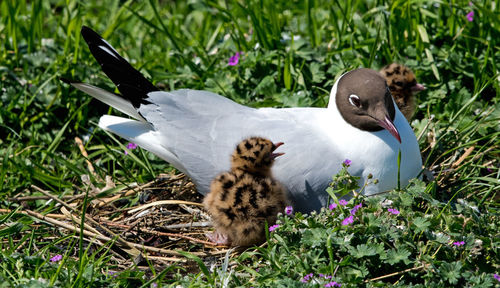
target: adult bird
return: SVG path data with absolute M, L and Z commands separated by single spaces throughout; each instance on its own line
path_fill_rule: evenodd
M 238 104 L 212 92 L 185 89 L 167 92 L 161 92 L 139 72 L 132 67 L 115 49 L 90 28 L 84 26 L 81 32 L 91 52 L 107 76 L 114 82 L 121 94 L 115 94 L 85 83 L 67 81 L 73 86 L 126 114 L 133 119 L 107 115 L 101 116 L 99 123 L 100 127 L 133 142 L 155 154 L 192 178 L 199 192 L 204 195 L 209 192 L 211 180 L 217 175 L 230 169 L 229 156 L 237 143 L 248 137 L 257 135 L 268 139 L 287 143 L 287 153 L 272 167 L 275 178 L 285 186 L 296 211 L 307 212 L 318 210 L 327 203 L 328 196 L 325 191 L 334 175 L 340 170 L 345 159 L 352 160 L 348 171 L 353 175 L 360 176 L 359 184 L 363 186 L 369 174 L 378 180 L 378 184 L 370 184 L 362 191 L 366 196 L 396 188 L 398 181 L 398 153 L 401 149 L 400 183 L 402 187 L 419 174 L 422 164 L 418 143 L 410 126 L 395 104 L 384 79 L 379 72 L 368 69 L 357 69 L 346 73 L 337 80 L 331 91 L 328 108 L 264 108 L 256 109 Z

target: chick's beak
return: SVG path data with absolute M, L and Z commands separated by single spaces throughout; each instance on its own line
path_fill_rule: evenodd
M 426 89 L 425 86 L 419 83 L 417 83 L 417 84 L 413 86 L 409 89 L 411 89 L 411 91 L 416 92 L 422 91 Z
M 271 160 L 273 160 L 278 157 L 283 155 L 286 153 L 280 152 L 278 153 L 271 153 L 270 156 Z M 274 151 L 279 147 L 285 143 L 282 142 L 277 142 L 279 143 L 274 143 L 274 147 L 273 151 Z

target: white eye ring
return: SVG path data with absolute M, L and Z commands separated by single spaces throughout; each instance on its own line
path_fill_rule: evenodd
M 361 104 L 360 100 L 358 96 L 354 94 L 351 94 L 348 99 L 351 105 L 352 105 L 359 108 L 361 105 Z

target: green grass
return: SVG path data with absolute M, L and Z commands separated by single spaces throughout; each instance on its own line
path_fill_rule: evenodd
M 88 174 L 86 163 L 73 139 L 77 136 L 84 138 L 86 148 L 99 176 L 111 175 L 117 183 L 147 182 L 168 168 L 166 164 L 145 151 L 134 152 L 134 157 L 123 155 L 124 141 L 106 134 L 95 125 L 99 116 L 110 112 L 109 108 L 60 82 L 58 77 L 75 78 L 111 90 L 115 89 L 90 54 L 79 33 L 81 25 L 91 26 L 156 84 L 166 90 L 185 88 L 210 90 L 247 105 L 259 107 L 325 106 L 333 82 L 342 72 L 358 67 L 379 68 L 391 62 L 400 62 L 412 68 L 427 90 L 418 95 L 418 111 L 412 123 L 422 150 L 426 167 L 433 171 L 435 179 L 402 193 L 415 196 L 412 201 L 393 195 L 402 212 L 397 221 L 410 225 L 408 233 L 400 236 L 410 256 L 393 265 L 381 258 L 391 247 L 387 246 L 370 256 L 345 258 L 347 251 L 374 240 L 369 235 L 388 241 L 382 229 L 396 223 L 393 218 L 384 217 L 380 229 L 374 229 L 370 214 L 382 211 L 380 204 L 370 200 L 361 218 L 350 230 L 344 229 L 329 215 L 283 219 L 285 230 L 271 235 L 269 246 L 254 253 L 243 253 L 232 273 L 219 267 L 218 272 L 184 276 L 174 266 L 168 279 L 159 271 L 144 273 L 133 268 L 122 270 L 116 278 L 105 273 L 115 264 L 109 260 L 108 247 L 98 250 L 80 240 L 20 213 L 0 215 L 1 255 L 0 286 L 33 286 L 51 283 L 65 287 L 90 286 L 134 286 L 146 283 L 151 279 L 161 283 L 203 286 L 205 282 L 218 283 L 229 278 L 233 286 L 306 286 L 298 281 L 308 273 L 335 274 L 345 286 L 375 286 L 388 283 L 457 286 L 452 277 L 488 286 L 499 284 L 490 275 L 500 271 L 498 232 L 500 135 L 500 24 L 499 1 L 450 1 L 270 1 L 105 1 L 24 1 L 6 0 L 0 2 L 0 209 L 30 209 L 44 214 L 60 209 L 54 203 L 40 200 L 22 203 L 9 198 L 21 195 L 38 195 L 32 184 L 59 196 L 72 195 L 86 192 L 80 175 Z M 378 283 L 363 284 L 363 280 L 374 278 L 388 270 L 401 271 L 420 262 L 433 266 L 422 274 L 414 271 Z M 467 241 L 466 247 L 458 249 L 429 236 L 433 230 Z M 483 239 L 485 265 L 475 266 L 472 252 L 474 239 Z M 357 236 L 349 243 L 340 245 L 335 239 L 350 232 L 365 233 L 367 238 Z M 237 66 L 227 66 L 228 58 L 240 50 L 244 53 Z M 50 263 L 49 258 L 58 253 L 65 256 L 64 264 Z M 430 221 L 419 230 L 412 228 L 417 218 Z M 474 21 L 468 22 L 465 15 L 474 10 Z M 477 207 L 479 212 L 475 212 L 463 202 Z M 256 272 L 261 262 L 269 265 Z M 463 155 L 467 155 L 458 165 L 454 165 Z M 375 261 L 383 263 L 374 269 Z M 302 262 L 295 255 L 303 255 Z

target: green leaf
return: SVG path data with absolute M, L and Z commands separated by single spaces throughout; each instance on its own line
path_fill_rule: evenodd
M 351 255 L 356 258 L 360 258 L 368 256 L 373 256 L 377 254 L 377 251 L 376 246 L 372 245 L 374 244 L 369 245 L 365 244 L 359 244 L 361 245 L 357 245 L 356 248 L 351 248 L 350 251 Z
M 457 284 L 460 278 L 460 273 L 462 266 L 461 262 L 457 261 L 451 263 L 445 262 L 444 262 L 440 265 L 438 269 L 438 273 L 442 276 L 444 280 L 451 284 Z
M 407 262 L 408 258 L 411 254 L 411 253 L 407 248 L 403 247 L 399 247 L 398 249 L 392 249 L 387 252 L 387 258 L 386 262 L 392 265 L 393 265 L 402 261 L 403 261 Z
M 416 217 L 413 221 L 412 225 L 415 230 L 416 233 L 419 233 L 426 230 L 431 224 L 427 219 L 420 217 Z

